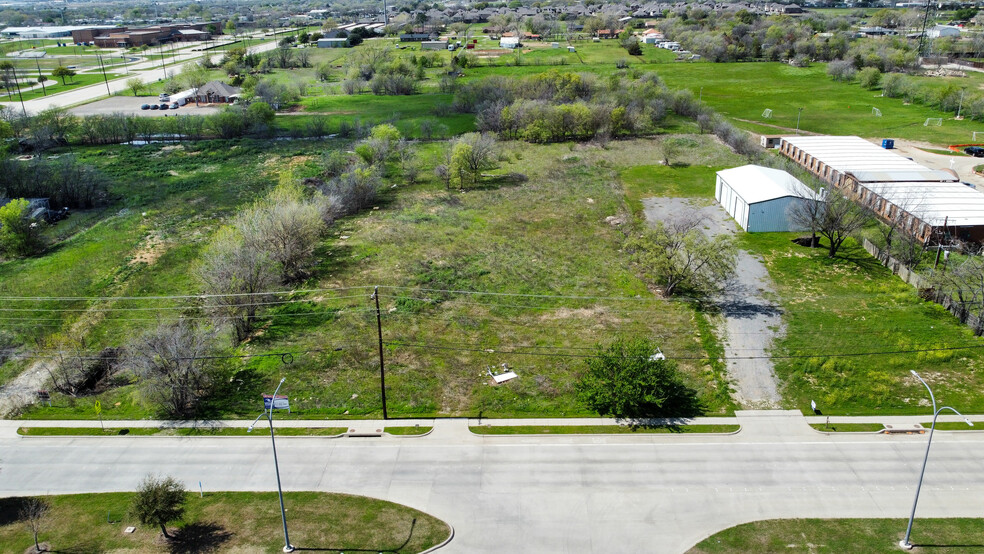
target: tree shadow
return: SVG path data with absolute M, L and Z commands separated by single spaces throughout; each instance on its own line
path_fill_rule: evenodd
M 220 525 L 213 522 L 196 522 L 187 525 L 175 532 L 168 546 L 170 554 L 191 554 L 213 552 L 218 551 L 222 545 L 230 540 L 233 534 Z
M 853 264 L 860 269 L 868 273 L 876 271 L 885 270 L 884 266 L 875 258 L 870 255 L 863 247 L 854 242 L 848 241 L 843 244 L 838 251 L 836 258 Z
M 9 497 L 7 498 L 0 498 L 0 526 L 8 525 L 20 521 L 19 513 L 26 504 L 29 498 L 21 497 Z
M 413 518 L 411 522 L 410 527 L 405 540 L 398 546 L 386 548 L 364 548 L 334 547 L 299 547 L 295 545 L 295 551 L 322 552 L 360 552 L 385 553 L 397 553 L 407 546 L 412 538 L 416 523 L 418 518 Z

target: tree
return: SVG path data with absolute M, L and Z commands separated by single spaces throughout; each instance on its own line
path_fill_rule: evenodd
M 162 414 L 168 417 L 181 418 L 195 414 L 203 401 L 211 394 L 216 383 L 216 371 L 214 359 L 210 357 L 213 350 L 213 336 L 188 320 L 183 319 L 173 323 L 163 323 L 134 342 L 128 353 L 127 364 L 142 378 L 146 393 L 159 408 Z
M 280 183 L 267 197 L 242 212 L 233 223 L 245 238 L 246 248 L 263 250 L 280 268 L 280 281 L 285 284 L 293 282 L 305 277 L 324 226 L 319 210 L 315 204 L 306 200 L 304 190 L 294 177 L 292 171 L 281 174 Z
M 62 66 L 57 66 L 52 72 L 52 76 L 53 76 L 62 80 L 63 85 L 66 85 L 66 79 L 74 77 L 77 74 L 75 70 Z
M 464 135 L 455 142 L 452 147 L 449 168 L 459 186 L 464 186 L 465 175 L 469 175 L 472 184 L 476 186 L 481 180 L 481 171 L 497 168 L 498 162 L 497 142 L 492 134 L 481 134 L 473 133 Z
M 125 85 L 130 89 L 134 96 L 138 96 L 141 91 L 145 89 L 146 85 L 140 77 L 134 77 L 127 80 Z
M 686 384 L 673 362 L 653 356 L 657 351 L 656 345 L 646 340 L 627 340 L 618 337 L 608 348 L 599 345 L 595 356 L 588 359 L 586 371 L 580 378 L 576 385 L 577 392 L 582 401 L 601 415 L 623 418 L 676 417 L 681 418 L 699 416 L 702 411 L 696 392 Z
M 680 292 L 685 292 L 699 296 L 707 296 L 723 289 L 734 273 L 737 250 L 732 237 L 725 235 L 709 238 L 701 230 L 704 220 L 696 211 L 679 215 L 667 222 L 659 222 L 656 226 L 636 233 L 627 240 L 626 247 L 646 278 L 659 288 L 666 298 Z
M 209 78 L 209 71 L 205 67 L 198 63 L 192 63 L 184 66 L 181 71 L 180 78 L 188 87 L 192 89 L 196 100 L 196 105 L 198 105 L 198 90 L 208 82 Z
M 27 526 L 33 536 L 36 552 L 42 551 L 39 541 L 39 535 L 44 529 L 48 522 L 52 505 L 45 499 L 40 497 L 33 497 L 26 500 L 26 501 L 20 509 L 18 516 Z
M 140 484 L 136 492 L 132 509 L 133 514 L 141 523 L 151 525 L 159 525 L 165 538 L 171 539 L 166 527 L 167 523 L 181 519 L 184 515 L 186 496 L 182 485 L 172 477 L 159 477 L 149 474 Z
M 271 54 L 271 58 L 276 66 L 283 69 L 290 68 L 292 64 L 294 53 L 293 48 L 289 45 L 282 45 L 276 48 Z
M 867 214 L 855 203 L 838 192 L 832 192 L 826 195 L 825 199 L 818 196 L 812 199 L 807 199 L 792 206 L 788 213 L 789 220 L 793 225 L 808 229 L 828 240 L 828 257 L 833 258 L 847 238 L 862 228 L 868 220 Z
M 859 84 L 864 88 L 869 89 L 874 89 L 878 87 L 881 81 L 882 75 L 878 69 L 874 67 L 866 67 L 859 72 L 858 75 Z
M 247 338 L 253 329 L 258 311 L 268 297 L 263 293 L 277 282 L 276 264 L 265 251 L 248 246 L 241 232 L 234 227 L 226 227 L 218 231 L 204 254 L 197 272 L 207 295 L 207 305 L 218 321 L 228 320 L 233 326 L 235 342 L 239 343 Z
M 44 246 L 41 234 L 43 227 L 43 222 L 37 221 L 30 217 L 30 203 L 24 198 L 13 200 L 0 208 L 0 253 L 10 256 L 27 256 L 37 253 Z

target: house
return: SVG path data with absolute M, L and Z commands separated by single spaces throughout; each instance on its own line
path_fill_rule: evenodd
M 601 29 L 596 32 L 596 37 L 603 39 L 610 39 L 614 37 L 613 31 L 608 29 Z
M 717 172 L 715 194 L 716 199 L 746 232 L 788 232 L 806 230 L 797 227 L 790 220 L 788 213 L 798 204 L 811 201 L 817 196 L 815 192 L 787 172 L 756 165 L 746 165 Z
M 500 38 L 499 48 L 514 49 L 520 47 L 520 41 L 519 37 L 512 36 L 510 37 L 505 37 Z
M 341 48 L 346 47 L 347 42 L 347 38 L 322 38 L 317 40 L 317 48 Z
M 227 84 L 221 81 L 215 80 L 207 83 L 198 89 L 196 97 L 198 103 L 204 103 L 208 104 L 215 103 L 231 103 L 239 96 L 241 89 Z

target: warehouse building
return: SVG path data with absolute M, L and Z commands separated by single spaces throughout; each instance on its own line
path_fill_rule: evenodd
M 898 222 L 903 230 L 923 243 L 942 240 L 947 237 L 976 242 L 984 242 L 984 194 L 959 182 L 955 174 L 931 169 L 856 136 L 782 137 L 779 149 L 781 153 L 795 161 L 848 197 L 869 209 L 886 222 Z
M 815 192 L 787 172 L 755 165 L 746 165 L 717 172 L 715 196 L 718 201 L 746 232 L 785 232 L 806 230 L 790 224 L 788 214 L 796 204 L 809 201 L 815 197 Z

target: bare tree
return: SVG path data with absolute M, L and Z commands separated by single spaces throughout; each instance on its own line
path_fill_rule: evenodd
M 825 198 L 816 197 L 812 199 L 807 199 L 794 205 L 788 214 L 791 223 L 810 230 L 828 240 L 828 256 L 834 258 L 846 239 L 862 228 L 868 220 L 868 214 L 854 202 L 838 192 L 832 191 L 827 194 Z
M 180 75 L 181 79 L 189 88 L 193 89 L 193 93 L 196 101 L 196 106 L 198 103 L 198 90 L 208 82 L 209 72 L 205 67 L 198 63 L 192 63 L 183 67 Z
M 211 393 L 214 382 L 214 362 L 211 358 L 213 339 L 212 335 L 187 320 L 180 320 L 173 323 L 163 323 L 136 341 L 129 350 L 128 365 L 142 378 L 148 395 L 168 417 L 186 417 L 195 413 L 203 399 Z
M 700 230 L 705 220 L 696 212 L 682 214 L 666 222 L 659 222 L 655 228 L 646 229 L 636 233 L 627 240 L 626 247 L 647 278 L 659 288 L 664 296 L 669 297 L 681 291 L 703 296 L 719 292 L 729 281 L 735 270 L 737 250 L 732 237 L 725 235 L 709 238 Z
M 317 206 L 304 198 L 304 190 L 295 180 L 291 171 L 281 175 L 281 182 L 266 198 L 240 213 L 234 224 L 243 236 L 247 248 L 267 252 L 270 258 L 280 266 L 280 281 L 286 284 L 304 277 L 325 224 Z
M 219 320 L 227 320 L 232 324 L 236 343 L 245 340 L 253 330 L 258 310 L 268 296 L 264 293 L 277 282 L 276 265 L 265 250 L 248 246 L 241 232 L 235 228 L 222 228 L 217 234 L 203 255 L 197 274 L 203 283 L 208 307 Z
M 18 516 L 27 526 L 33 536 L 36 552 L 41 552 L 43 551 L 39 543 L 39 534 L 43 531 L 47 524 L 50 516 L 51 506 L 47 499 L 39 497 L 31 497 L 25 502 L 20 509 Z
M 948 271 L 935 271 L 931 277 L 934 288 L 947 293 L 963 306 L 969 313 L 973 313 L 978 317 L 984 319 L 984 256 L 984 252 L 979 250 L 966 257 L 963 262 L 952 265 Z

